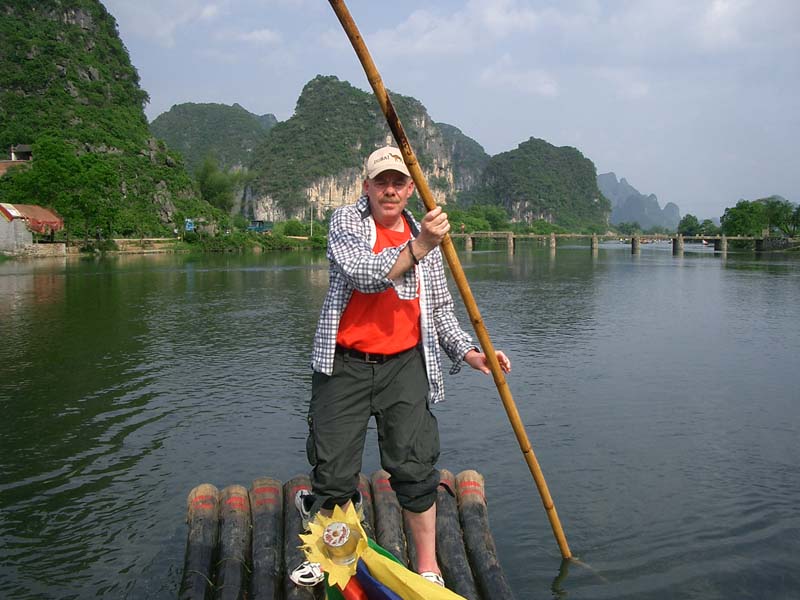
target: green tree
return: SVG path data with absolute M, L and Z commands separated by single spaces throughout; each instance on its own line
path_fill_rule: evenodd
M 309 230 L 310 228 L 308 224 L 295 219 L 284 222 L 281 234 L 288 236 L 305 236 L 309 235 Z
M 236 179 L 235 175 L 222 172 L 219 168 L 215 159 L 209 156 L 205 160 L 197 172 L 196 179 L 203 199 L 213 206 L 222 210 L 228 212 L 232 209 L 234 201 L 234 192 L 236 183 Z
M 729 235 L 737 235 L 760 236 L 764 228 L 768 228 L 768 218 L 766 212 L 766 207 L 764 203 L 741 200 L 733 207 L 726 208 L 721 220 L 721 229 L 724 234 Z
M 455 208 L 445 208 L 451 227 L 452 233 L 462 233 L 461 226 L 464 225 L 463 232 L 468 233 L 478 231 L 487 231 L 491 229 L 491 225 L 485 218 L 476 216 L 473 212 Z M 417 215 L 418 221 L 421 215 Z
M 800 204 L 794 209 L 791 225 L 792 225 L 791 234 L 794 238 L 800 231 Z
M 107 237 L 111 237 L 116 219 L 121 205 L 120 180 L 119 173 L 115 171 L 109 162 L 94 154 L 86 154 L 78 158 L 80 169 L 76 175 L 74 184 L 79 208 L 83 218 L 86 233 L 101 232 Z
M 797 229 L 793 222 L 795 208 L 793 204 L 787 200 L 778 196 L 772 196 L 762 200 L 764 204 L 770 232 L 777 230 L 787 236 L 792 236 Z
M 641 231 L 641 227 L 638 222 L 634 221 L 635 222 L 622 222 L 615 226 L 618 232 L 624 235 L 632 235 L 637 233 Z
M 680 221 L 678 225 L 678 233 L 690 236 L 701 234 L 701 226 L 699 221 L 696 216 L 687 213 Z
M 510 227 L 508 214 L 503 207 L 494 205 L 474 205 L 467 211 L 470 215 L 479 219 L 483 219 L 489 223 L 489 230 L 496 231 L 508 230 Z
M 712 236 L 720 234 L 720 228 L 714 224 L 714 222 L 710 219 L 706 219 L 699 225 L 699 233 L 702 235 Z
M 30 204 L 39 204 L 52 208 L 64 218 L 68 232 L 76 232 L 84 223 L 84 217 L 79 195 L 76 189 L 76 180 L 79 176 L 80 164 L 72 147 L 64 141 L 51 136 L 44 136 L 32 146 L 36 159 L 31 162 L 30 168 L 16 169 L 0 180 L 0 200 L 11 203 Z

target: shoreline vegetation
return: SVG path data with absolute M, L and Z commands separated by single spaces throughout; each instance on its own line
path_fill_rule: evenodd
M 182 237 L 156 238 L 128 238 L 55 240 L 67 244 L 67 256 L 80 257 L 105 255 L 158 254 L 225 253 L 255 253 L 285 251 L 324 251 L 327 247 L 327 230 L 311 235 L 293 235 L 239 231 L 214 235 L 190 232 L 184 233 Z M 768 252 L 800 254 L 800 243 L 795 242 L 794 246 L 783 249 L 773 249 Z M 752 245 L 738 245 L 731 241 L 732 251 L 754 250 Z M 485 238 L 481 242 L 491 245 L 504 244 L 497 238 Z M 0 253 L 0 263 L 19 257 Z M 629 242 L 630 236 L 620 235 L 619 240 Z M 618 232 L 609 231 L 606 235 L 619 236 Z M 579 235 L 589 235 L 579 231 Z
M 121 235 L 109 225 L 110 235 L 98 227 L 91 233 L 86 229 L 68 228 L 48 238 L 35 233 L 35 240 L 40 243 L 55 242 L 67 244 L 67 255 L 178 253 L 230 253 L 283 251 L 290 250 L 325 250 L 327 246 L 327 233 L 331 210 L 322 220 L 302 221 L 295 219 L 278 222 L 249 221 L 240 215 L 217 219 L 185 219 L 184 226 L 170 231 L 164 226 L 158 233 L 148 235 L 143 230 L 137 235 Z M 636 222 L 596 227 L 568 228 L 542 220 L 529 223 L 512 222 L 503 207 L 474 205 L 467 208 L 455 206 L 447 208 L 452 235 L 490 232 L 539 235 L 566 234 L 585 236 L 617 237 L 627 240 L 635 236 L 662 235 L 706 236 L 713 237 L 726 232 L 725 222 L 721 228 L 708 221 L 701 223 L 691 215 L 686 215 L 675 231 L 660 227 L 643 228 Z M 762 232 L 769 230 L 771 234 L 793 239 L 796 227 L 776 228 L 767 226 Z M 733 241 L 729 242 L 732 250 L 744 250 L 752 246 L 752 242 Z M 792 214 L 793 206 L 785 202 L 790 209 L 785 220 L 789 225 L 794 225 L 799 211 Z M 727 209 L 726 217 L 733 216 L 745 204 L 748 209 L 756 203 L 740 202 L 736 209 Z M 416 205 L 410 210 L 419 221 L 422 217 L 422 213 Z M 780 251 L 797 252 L 799 247 L 795 246 Z M 750 235 L 756 226 L 744 227 Z

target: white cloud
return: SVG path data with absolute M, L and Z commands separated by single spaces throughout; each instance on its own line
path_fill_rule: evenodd
M 535 11 L 529 8 L 519 6 L 517 0 L 494 0 L 490 1 L 472 0 L 468 3 L 466 11 L 469 19 L 477 28 L 484 29 L 496 38 L 516 33 L 535 31 L 541 22 L 541 16 Z
M 479 83 L 485 87 L 496 89 L 511 89 L 529 95 L 550 97 L 559 95 L 559 86 L 555 79 L 542 69 L 521 69 L 515 66 L 513 59 L 508 55 L 504 55 L 498 61 L 482 70 L 479 76 Z
M 532 33 L 541 26 L 542 18 L 535 10 L 521 6 L 516 0 L 471 0 L 460 9 L 450 12 L 427 8 L 413 11 L 407 19 L 392 29 L 380 30 L 369 36 L 372 43 L 382 52 L 390 54 L 392 48 L 402 47 L 404 53 L 429 56 L 471 54 L 484 44 L 510 36 Z
M 234 38 L 240 41 L 260 45 L 278 44 L 281 40 L 281 35 L 278 33 L 269 29 L 261 29 L 240 33 L 235 35 Z
M 432 57 L 438 55 L 461 54 L 470 51 L 468 41 L 473 35 L 470 24 L 462 13 L 446 15 L 438 14 L 428 10 L 416 10 L 406 20 L 393 29 L 380 30 L 366 36 L 369 44 L 375 47 L 376 54 L 394 55 L 397 48 L 403 48 L 403 54 Z
M 209 21 L 218 17 L 221 12 L 220 4 L 210 4 L 203 0 L 172 0 L 168 2 L 161 0 L 140 0 L 134 3 L 127 0 L 104 0 L 104 4 L 121 26 L 140 37 L 153 40 L 160 45 L 168 47 L 174 46 L 176 31 L 181 28 L 196 21 Z

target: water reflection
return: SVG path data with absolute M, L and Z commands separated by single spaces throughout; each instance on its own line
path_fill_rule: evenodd
M 437 406 L 443 448 L 441 465 L 455 472 L 474 467 L 486 475 L 490 517 L 501 561 L 519 597 L 626 598 L 790 597 L 800 586 L 794 565 L 800 531 L 795 505 L 800 493 L 796 356 L 800 349 L 799 260 L 689 250 L 674 258 L 669 248 L 644 247 L 636 257 L 622 244 L 557 248 L 521 243 L 511 257 L 504 246 L 459 254 L 495 346 L 508 351 L 515 363 L 508 382 L 553 495 L 572 550 L 597 572 L 559 562 L 558 552 L 541 505 L 490 378 L 466 371 L 446 379 L 448 402 Z M 327 286 L 327 263 L 320 253 L 254 255 L 124 257 L 0 264 L 0 405 L 6 417 L 0 427 L 4 451 L 0 456 L 0 595 L 11 598 L 88 597 L 172 598 L 176 594 L 183 552 L 185 494 L 204 480 L 219 486 L 270 476 L 285 480 L 305 470 L 305 410 L 310 387 L 309 354 L 316 320 Z M 378 467 L 373 429 L 363 469 Z M 463 323 L 469 323 L 459 300 L 455 302 Z

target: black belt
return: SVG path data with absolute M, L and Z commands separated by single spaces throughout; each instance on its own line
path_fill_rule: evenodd
M 383 354 L 363 352 L 355 349 L 347 348 L 337 344 L 336 347 L 336 352 L 344 356 L 358 359 L 371 364 L 381 364 L 415 349 L 416 346 L 398 353 L 390 354 Z

